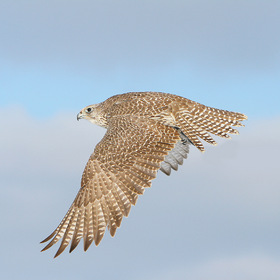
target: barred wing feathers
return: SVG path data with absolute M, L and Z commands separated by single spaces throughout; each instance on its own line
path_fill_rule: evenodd
M 189 100 L 185 101 L 180 100 L 179 102 L 175 102 L 170 105 L 173 116 L 175 120 L 176 124 L 187 137 L 191 142 L 194 145 L 201 151 L 204 152 L 204 147 L 200 140 L 201 139 L 213 145 L 217 144 L 210 134 L 210 133 L 224 138 L 230 138 L 229 134 L 239 134 L 237 130 L 231 127 L 233 126 L 237 127 L 244 126 L 240 121 L 247 119 L 247 116 L 243 114 L 225 110 L 222 110 L 206 106 L 202 104 Z
M 70 252 L 74 250 L 82 238 L 84 239 L 84 250 L 87 250 L 93 241 L 98 245 L 103 237 L 107 226 L 111 235 L 114 236 L 117 228 L 120 226 L 123 216 L 128 216 L 131 206 L 135 204 L 139 194 L 143 194 L 145 188 L 151 186 L 151 180 L 155 178 L 158 171 L 168 152 L 172 150 L 177 142 L 180 141 L 180 133 L 175 129 L 171 127 L 165 126 L 155 121 L 133 116 L 119 116 L 111 119 L 108 129 L 101 142 L 97 145 L 86 166 L 82 178 L 81 187 L 73 203 L 64 218 L 54 232 L 42 242 L 51 241 L 42 251 L 47 249 L 62 239 L 61 244 L 55 256 L 60 255 L 71 241 Z

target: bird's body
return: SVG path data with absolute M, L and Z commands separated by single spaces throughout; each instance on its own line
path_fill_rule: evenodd
M 182 97 L 170 94 L 157 92 L 133 92 L 114 96 L 101 103 L 85 107 L 78 115 L 78 119 L 82 118 L 87 119 L 91 122 L 107 129 L 105 136 L 97 145 L 86 166 L 81 181 L 81 188 L 76 198 L 62 221 L 55 231 L 42 242 L 52 239 L 43 250 L 46 250 L 62 238 L 61 245 L 56 256 L 63 252 L 72 239 L 70 252 L 75 249 L 81 239 L 83 239 L 85 251 L 94 240 L 97 246 L 104 235 L 107 226 L 113 236 L 120 225 L 123 216 L 128 216 L 131 205 L 135 205 L 138 195 L 143 193 L 145 188 L 151 186 L 151 180 L 155 178 L 159 169 L 169 176 L 172 168 L 177 170 L 187 156 L 190 143 L 200 150 L 205 151 L 200 139 L 212 144 L 217 144 L 209 133 L 228 138 L 228 133 L 235 134 L 239 133 L 230 126 L 242 126 L 241 121 L 248 118 L 242 114 L 208 107 Z

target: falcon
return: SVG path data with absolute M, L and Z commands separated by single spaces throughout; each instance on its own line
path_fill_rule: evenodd
M 101 103 L 87 106 L 78 113 L 77 120 L 84 119 L 107 129 L 103 138 L 96 146 L 87 163 L 82 176 L 80 189 L 74 201 L 63 219 L 56 229 L 43 242 L 50 241 L 41 251 L 47 250 L 62 238 L 60 246 L 55 256 L 59 256 L 71 242 L 70 253 L 76 248 L 83 237 L 85 252 L 94 240 L 97 246 L 102 239 L 107 227 L 113 237 L 120 226 L 123 216 L 128 217 L 132 205 L 136 204 L 138 196 L 144 193 L 145 188 L 150 187 L 152 180 L 156 178 L 159 169 L 169 176 L 172 169 L 177 170 L 179 165 L 183 165 L 183 160 L 187 158 L 190 146 L 194 146 L 204 153 L 203 140 L 213 145 L 217 144 L 210 134 L 212 134 L 225 138 L 230 138 L 229 134 L 238 134 L 237 130 L 231 127 L 245 126 L 240 122 L 248 118 L 243 114 L 209 107 L 177 95 L 158 92 L 131 92 L 113 96 Z

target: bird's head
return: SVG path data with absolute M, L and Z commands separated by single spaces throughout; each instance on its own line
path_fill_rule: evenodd
M 103 116 L 101 108 L 98 107 L 100 107 L 99 105 L 101 104 L 93 104 L 95 105 L 90 105 L 82 109 L 77 115 L 77 120 L 84 119 L 88 120 L 89 121 L 94 124 L 101 126 L 106 126 L 104 122 L 105 121 Z

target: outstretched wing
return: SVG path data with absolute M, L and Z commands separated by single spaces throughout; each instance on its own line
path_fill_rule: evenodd
M 62 253 L 72 240 L 70 252 L 74 250 L 82 238 L 84 239 L 84 250 L 87 250 L 93 241 L 98 245 L 103 237 L 106 227 L 110 230 L 110 234 L 114 236 L 116 229 L 120 226 L 123 216 L 128 216 L 131 206 L 135 204 L 139 194 L 143 194 L 145 188 L 151 186 L 151 180 L 156 178 L 157 170 L 161 168 L 161 164 L 164 160 L 166 155 L 173 149 L 180 139 L 180 133 L 174 128 L 162 125 L 154 120 L 150 120 L 134 116 L 121 116 L 111 118 L 108 130 L 99 144 L 98 143 L 86 166 L 82 178 L 81 187 L 73 203 L 64 218 L 54 232 L 42 242 L 45 242 L 51 239 L 49 243 L 42 251 L 47 249 L 62 239 L 61 244 L 55 256 L 56 257 Z
M 202 152 L 205 150 L 203 145 L 200 139 L 201 139 L 213 145 L 217 144 L 210 134 L 210 133 L 224 138 L 230 138 L 228 134 L 239 134 L 237 130 L 231 127 L 234 126 L 236 127 L 245 126 L 240 122 L 247 119 L 246 115 L 240 113 L 223 110 L 218 109 L 206 106 L 202 104 L 190 100 L 186 101 L 188 102 L 180 100 L 180 102 L 171 105 L 171 110 L 173 114 L 176 124 L 193 145 L 197 147 Z

